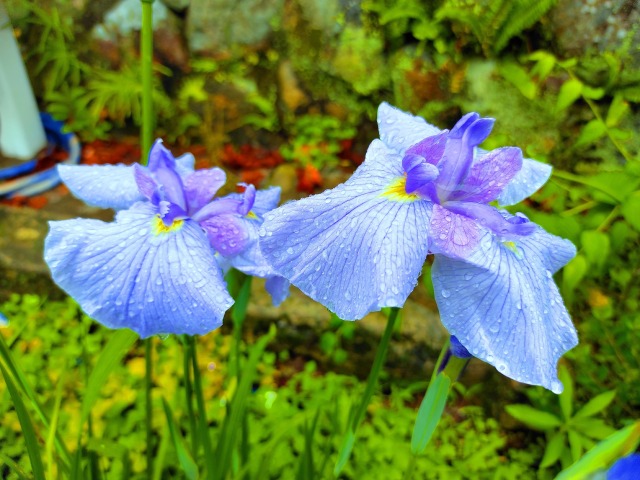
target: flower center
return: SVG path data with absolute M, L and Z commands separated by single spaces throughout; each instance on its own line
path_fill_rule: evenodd
M 406 193 L 406 182 L 407 178 L 404 176 L 393 179 L 392 181 L 380 195 L 381 197 L 385 197 L 393 201 L 398 202 L 404 203 L 413 202 L 420 199 L 419 195 Z
M 174 220 L 169 226 L 165 225 L 160 215 L 158 214 L 152 219 L 152 233 L 157 236 L 170 233 L 181 229 L 184 223 L 183 219 Z

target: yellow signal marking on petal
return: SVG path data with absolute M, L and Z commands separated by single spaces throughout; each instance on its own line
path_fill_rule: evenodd
M 246 218 L 253 219 L 253 220 L 258 219 L 258 217 L 253 211 L 249 211 L 246 215 Z
M 167 234 L 180 229 L 184 223 L 183 219 L 176 220 L 169 226 L 165 225 L 160 215 L 156 215 L 152 222 L 152 233 L 157 236 L 163 234 Z
M 420 199 L 419 195 L 414 194 L 410 194 L 406 193 L 406 176 L 401 176 L 403 177 L 398 177 L 393 180 L 380 196 L 382 197 L 386 197 L 391 200 L 396 202 L 400 202 L 404 203 L 413 202 Z
M 517 258 L 522 259 L 522 252 L 518 250 L 516 243 L 512 241 L 504 241 L 503 244 L 504 245 L 515 254 Z

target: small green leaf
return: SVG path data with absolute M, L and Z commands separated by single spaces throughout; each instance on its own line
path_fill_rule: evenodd
M 559 396 L 559 401 L 564 418 L 568 420 L 571 417 L 573 409 L 573 395 L 574 387 L 572 378 L 568 370 L 564 364 L 561 364 L 559 368 L 559 378 L 564 387 L 563 392 Z
M 545 431 L 562 425 L 562 421 L 554 415 L 550 413 L 538 410 L 528 405 L 522 404 L 512 404 L 505 407 L 507 413 L 534 430 Z
M 629 109 L 629 105 L 627 101 L 620 95 L 616 95 L 613 100 L 609 108 L 605 122 L 607 127 L 613 127 L 617 126 L 623 117 L 628 113 Z
M 599 470 L 607 468 L 617 459 L 626 455 L 634 451 L 640 442 L 640 420 L 633 424 L 613 434 L 590 450 L 578 461 L 560 473 L 555 480 L 576 480 L 585 479 L 591 474 Z
M 503 78 L 514 85 L 520 91 L 522 95 L 531 100 L 537 96 L 537 86 L 526 70 L 516 63 L 510 62 L 506 62 L 499 65 L 498 69 Z
M 582 439 L 581 435 L 577 432 L 573 430 L 568 430 L 568 436 L 569 444 L 573 461 L 575 462 L 581 457 L 583 449 L 582 444 Z
M 595 88 L 587 85 L 583 85 L 581 94 L 586 98 L 596 100 L 601 99 L 604 95 L 606 91 L 602 88 L 597 87 Z
M 187 479 L 192 480 L 197 480 L 199 475 L 197 467 L 192 457 L 189 453 L 184 444 L 184 440 L 179 434 L 177 430 L 171 409 L 167 402 L 163 397 L 162 401 L 169 430 L 178 458 L 179 463 Z
M 605 124 L 601 120 L 597 119 L 593 119 L 584 126 L 581 131 L 575 144 L 576 147 L 579 147 L 591 145 L 606 134 L 607 128 Z
M 540 468 L 547 468 L 555 464 L 560 458 L 563 452 L 566 447 L 565 434 L 562 432 L 558 432 L 552 437 L 547 444 L 542 460 L 540 464 Z
M 532 75 L 537 76 L 539 81 L 544 81 L 548 76 L 551 72 L 555 66 L 557 60 L 554 55 L 545 51 L 541 50 L 535 52 L 527 57 L 528 59 L 533 60 L 537 62 L 535 66 L 531 70 Z
M 442 416 L 451 384 L 451 379 L 443 373 L 439 373 L 429 385 L 425 396 L 420 406 L 413 431 L 411 443 L 411 450 L 414 455 L 418 455 L 424 452 Z
M 562 86 L 559 93 L 557 101 L 556 108 L 559 111 L 563 110 L 567 108 L 573 104 L 581 96 L 583 89 L 583 84 L 578 80 L 573 78 L 566 81 Z
M 628 197 L 622 205 L 621 211 L 624 217 L 631 226 L 638 231 L 640 231 L 640 215 L 637 213 L 640 212 L 640 191 L 636 191 Z
M 586 274 L 588 268 L 588 264 L 586 258 L 580 254 L 575 257 L 564 267 L 563 274 L 563 295 L 568 304 L 571 304 L 573 297 L 573 293 Z
M 598 419 L 587 417 L 581 417 L 577 418 L 575 416 L 570 425 L 585 436 L 598 440 L 602 440 L 615 432 L 615 429 L 606 424 L 602 419 Z
M 586 257 L 590 264 L 594 266 L 599 270 L 604 266 L 610 251 L 610 240 L 608 235 L 596 230 L 587 230 L 582 233 L 581 238 L 582 248 Z
M 592 399 L 586 404 L 576 413 L 575 418 L 580 418 L 589 417 L 594 415 L 604 410 L 613 400 L 615 398 L 616 392 L 615 390 L 611 390 L 598 395 Z
M 31 464 L 33 475 L 36 480 L 45 480 L 44 469 L 40 455 L 40 446 L 37 439 L 35 429 L 31 419 L 18 390 L 13 380 L 4 366 L 0 361 L 0 370 L 5 380 L 6 385 L 14 405 L 18 418 Z

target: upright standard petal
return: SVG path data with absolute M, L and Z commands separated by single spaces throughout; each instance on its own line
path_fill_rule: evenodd
M 552 170 L 552 166 L 524 157 L 521 169 L 506 186 L 497 199 L 501 206 L 507 206 L 517 204 L 534 193 L 544 185 L 551 175 Z
M 346 183 L 324 193 L 289 203 L 265 215 L 265 221 L 260 231 L 262 252 L 277 272 L 312 298 L 326 306 L 341 318 L 348 320 L 358 319 L 385 306 L 402 306 L 416 284 L 428 251 L 428 239 L 427 234 L 431 203 L 405 193 L 401 156 L 377 140 L 371 144 L 363 164 Z
M 422 118 L 408 114 L 392 106 L 385 102 L 379 106 L 377 119 L 379 130 L 380 138 L 384 143 L 398 152 L 399 154 L 404 155 L 407 149 L 428 137 L 441 133 L 441 130 L 434 126 L 429 124 Z
M 562 385 L 557 376 L 557 362 L 562 355 L 577 344 L 577 334 L 553 280 L 552 274 L 575 255 L 575 248 L 571 242 L 549 234 L 539 227 L 534 234 L 522 238 L 517 242 L 501 242 L 497 236 L 487 233 L 481 238 L 477 248 L 464 260 L 436 255 L 432 270 L 435 293 L 443 324 L 473 355 L 494 366 L 504 375 L 524 383 L 543 386 L 556 393 L 562 392 Z
M 222 275 L 205 234 L 199 225 L 189 220 L 176 221 L 172 226 L 166 227 L 150 204 L 138 203 L 128 210 L 119 212 L 114 223 L 78 219 L 50 223 L 50 232 L 45 241 L 45 259 L 51 270 L 54 280 L 77 301 L 86 313 L 109 328 L 130 328 L 144 338 L 156 334 L 181 333 L 192 334 L 205 334 L 221 325 L 224 312 L 234 303 L 226 290 Z
M 138 189 L 134 174 L 134 166 L 116 165 L 71 166 L 63 165 L 58 166 L 58 173 L 65 184 L 76 197 L 88 204 L 94 206 L 119 210 L 128 208 L 136 202 L 145 199 Z

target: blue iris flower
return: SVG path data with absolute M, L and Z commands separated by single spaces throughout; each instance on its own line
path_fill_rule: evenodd
M 606 480 L 637 480 L 640 476 L 640 454 L 632 454 L 617 460 L 609 470 L 606 475 Z
M 552 276 L 577 253 L 570 241 L 549 234 L 520 214 L 514 216 L 489 204 L 495 200 L 503 205 L 515 204 L 537 190 L 549 178 L 551 167 L 523 157 L 519 148 L 507 147 L 487 152 L 476 148 L 490 133 L 494 121 L 474 113 L 464 116 L 451 131 L 442 131 L 420 119 L 382 103 L 377 114 L 381 140 L 372 141 L 364 162 L 347 182 L 321 194 L 287 204 L 267 214 L 260 232 L 262 252 L 278 273 L 343 319 L 354 320 L 383 307 L 401 307 L 416 284 L 428 253 L 436 254 L 432 270 L 436 298 L 444 325 L 469 353 L 495 366 L 502 373 L 521 382 L 543 386 L 559 394 L 563 387 L 557 376 L 557 360 L 577 343 L 576 333 Z
M 77 301 L 88 315 L 110 328 L 130 328 L 144 338 L 157 334 L 204 334 L 220 326 L 225 312 L 234 303 L 225 286 L 220 262 L 250 274 L 267 278 L 267 286 L 276 304 L 287 298 L 289 284 L 267 265 L 257 245 L 258 231 L 264 214 L 278 205 L 280 188 L 257 191 L 249 184 L 242 195 L 232 194 L 222 198 L 213 198 L 226 179 L 223 170 L 216 168 L 194 171 L 194 157 L 188 154 L 176 159 L 158 140 L 150 151 L 148 166 L 59 166 L 59 172 L 64 182 L 77 197 L 92 205 L 119 210 L 113 223 L 84 219 L 50 222 L 50 231 L 45 242 L 45 259 L 56 282 Z

